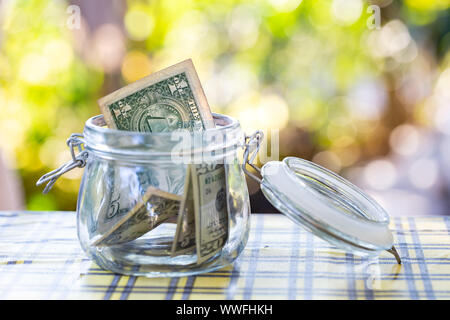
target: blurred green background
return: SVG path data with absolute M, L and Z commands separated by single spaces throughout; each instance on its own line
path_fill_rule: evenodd
M 99 113 L 97 99 L 116 89 L 151 73 L 187 58 L 192 58 L 213 112 L 225 113 L 237 117 L 248 134 L 255 129 L 280 130 L 280 157 L 291 155 L 311 160 L 345 176 L 366 190 L 382 203 L 392 215 L 423 214 L 450 214 L 450 36 L 449 1 L 336 0 L 198 1 L 177 0 L 163 1 L 47 1 L 43 0 L 9 1 L 2 0 L 0 4 L 0 150 L 6 167 L 18 174 L 21 184 L 14 192 L 23 192 L 23 206 L 30 210 L 75 210 L 82 169 L 74 170 L 60 178 L 50 193 L 44 196 L 35 185 L 38 177 L 71 159 L 65 141 L 72 132 L 82 132 L 85 120 Z M 256 185 L 249 184 L 253 197 L 253 211 L 271 211 L 258 194 Z M 378 7 L 380 20 L 375 19 Z

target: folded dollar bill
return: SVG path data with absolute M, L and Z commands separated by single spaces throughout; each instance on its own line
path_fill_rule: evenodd
M 182 197 L 151 187 L 149 187 L 143 197 L 142 201 L 137 203 L 132 210 L 122 217 L 113 227 L 103 234 L 93 238 L 90 245 L 97 246 L 102 246 L 115 245 L 131 241 L 138 238 L 162 223 L 172 218 L 178 214 L 181 205 Z
M 137 204 L 126 214 L 106 232 L 92 240 L 92 245 L 100 246 L 118 244 L 134 240 L 156 227 L 159 223 L 177 219 L 177 228 L 172 247 L 172 256 L 197 251 L 198 263 L 202 263 L 217 253 L 228 240 L 228 210 L 225 169 L 223 164 L 195 164 L 188 167 L 185 179 L 183 196 L 178 195 L 180 190 L 166 192 L 152 186 L 145 186 L 147 191 L 142 201 Z M 182 129 L 197 133 L 215 127 L 211 112 L 196 72 L 191 60 L 186 60 L 135 82 L 100 99 L 99 104 L 108 127 L 121 130 L 144 132 L 172 132 Z M 152 218 L 159 217 L 157 222 Z
M 180 209 L 178 216 L 177 227 L 172 247 L 171 256 L 176 256 L 182 254 L 191 253 L 195 250 L 196 244 L 195 221 L 194 191 L 192 186 L 191 171 L 191 166 L 189 164 L 186 172 L 184 194 Z
M 191 60 L 186 60 L 177 64 L 148 76 L 116 91 L 102 98 L 98 102 L 108 127 L 121 130 L 144 132 L 169 132 L 181 129 L 192 131 L 201 131 L 214 127 L 213 118 L 196 72 Z M 139 232 L 136 232 L 135 228 L 126 229 L 127 224 L 122 222 L 121 237 L 110 237 L 107 242 L 109 245 L 118 244 L 119 238 L 122 243 L 126 239 L 130 241 L 141 235 L 147 227 L 149 232 L 154 226 L 150 224 L 143 224 Z M 182 191 L 175 182 L 165 189 L 177 194 Z M 175 175 L 159 173 L 159 176 L 165 176 L 160 182 Z M 144 181 L 140 188 L 145 190 L 149 187 Z M 145 180 L 146 169 L 139 171 Z M 176 219 L 178 212 L 172 212 L 172 219 Z M 134 214 L 127 214 L 125 218 L 131 219 Z M 93 241 L 97 244 L 106 242 Z M 121 196 L 130 197 L 128 193 Z M 139 210 L 145 211 L 145 206 Z M 150 183 L 154 186 L 158 183 Z
M 197 260 L 199 264 L 205 261 L 220 251 L 225 244 L 228 238 L 229 220 L 226 186 L 226 181 L 225 168 L 223 164 L 198 164 L 191 166 L 192 174 L 192 180 L 195 210 L 195 226 L 197 254 Z
M 168 132 L 183 128 L 192 131 L 199 131 L 214 127 L 212 115 L 197 74 L 191 60 L 189 59 L 152 74 L 118 90 L 102 98 L 98 102 L 108 127 L 121 130 L 144 132 Z

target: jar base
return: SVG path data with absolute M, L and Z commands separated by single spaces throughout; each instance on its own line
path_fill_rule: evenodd
M 101 255 L 96 254 L 91 256 L 90 258 L 95 261 L 97 265 L 103 269 L 114 273 L 131 276 L 144 276 L 150 278 L 173 277 L 185 277 L 214 271 L 228 266 L 236 260 L 240 253 L 241 252 L 236 252 L 232 256 L 223 254 L 223 252 L 220 252 L 201 264 L 197 265 L 196 262 L 196 255 L 183 256 L 175 257 L 184 259 L 188 264 L 183 265 L 174 263 L 170 264 L 148 264 L 142 263 L 136 264 L 113 261 Z M 137 261 L 135 257 L 133 261 Z M 173 262 L 174 258 L 170 258 Z

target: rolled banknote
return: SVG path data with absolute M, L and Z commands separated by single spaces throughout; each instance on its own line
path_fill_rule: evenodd
M 99 167 L 96 171 L 102 192 L 102 196 L 99 202 L 94 206 L 94 210 L 98 213 L 95 221 L 90 222 L 91 236 L 105 233 L 115 227 L 124 216 L 134 208 L 138 201 L 139 197 L 144 197 L 149 187 L 157 188 L 160 187 L 167 189 L 169 184 L 160 184 L 157 173 L 154 169 L 147 167 L 119 168 L 115 166 L 107 164 L 106 169 L 101 170 Z
M 98 102 L 108 127 L 121 130 L 145 132 L 169 132 L 181 129 L 192 131 L 201 131 L 214 127 L 214 122 L 208 104 L 192 61 L 189 59 L 148 76 L 116 91 L 102 98 Z M 121 220 L 120 237 L 109 237 L 107 242 L 110 246 L 126 239 L 130 241 L 143 234 L 146 227 L 149 232 L 155 224 L 145 223 L 139 228 L 139 232 L 133 227 Z M 169 187 L 165 189 L 175 194 L 182 193 L 176 181 L 171 183 Z M 168 173 L 159 173 L 160 184 L 172 176 Z M 140 189 L 147 190 L 145 167 L 141 172 L 143 176 L 143 183 Z M 141 206 L 139 210 L 133 208 L 134 212 L 139 211 L 142 216 L 146 206 Z M 126 214 L 123 219 L 132 219 L 134 214 Z M 105 245 L 106 242 L 97 240 L 92 243 Z M 175 220 L 178 212 L 170 211 L 175 215 L 171 218 Z M 161 195 L 168 194 L 159 189 Z M 139 220 L 133 220 L 136 224 Z M 161 197 L 160 201 L 165 202 Z M 126 193 L 121 195 L 126 197 Z M 125 226 L 130 226 L 127 230 Z
M 195 219 L 194 192 L 192 185 L 191 172 L 191 165 L 188 165 L 185 178 L 184 194 L 178 215 L 177 228 L 172 246 L 171 255 L 173 257 L 182 254 L 190 253 L 194 251 L 196 246 Z
M 99 199 L 99 201 L 93 201 L 88 205 L 97 215 L 91 215 L 87 222 L 90 237 L 103 233 L 110 229 L 119 219 L 133 208 L 137 201 L 131 197 L 124 197 L 121 195 L 128 193 L 123 187 L 121 183 L 121 177 L 119 174 L 119 169 L 107 163 L 106 165 L 98 165 L 91 171 L 94 175 L 90 178 L 98 181 L 98 185 L 88 184 L 86 192 L 92 195 L 86 199 Z M 132 187 L 132 183 L 128 181 L 125 187 Z
M 142 201 L 137 203 L 132 210 L 122 217 L 113 227 L 103 234 L 92 238 L 90 245 L 95 246 L 104 246 L 115 245 L 131 241 L 138 238 L 156 227 L 160 224 L 172 218 L 178 214 L 183 196 L 176 195 L 157 189 L 153 187 L 149 187 L 143 197 Z
M 197 263 L 200 264 L 216 254 L 225 244 L 228 238 L 229 222 L 228 205 L 227 201 L 225 168 L 223 164 L 215 164 L 210 163 L 206 164 L 198 164 L 191 166 L 191 172 L 195 211 L 195 224 L 197 257 Z
M 128 212 L 135 206 L 136 202 L 131 199 L 131 197 L 123 197 L 124 190 L 121 187 L 121 178 L 119 174 L 119 169 L 112 166 L 108 166 L 108 171 L 105 179 L 103 179 L 105 186 L 104 195 L 101 199 L 96 222 L 96 232 L 101 234 L 109 230 Z
M 229 210 L 227 198 L 226 170 L 223 164 L 192 164 L 188 166 L 184 191 L 184 196 L 180 208 L 178 219 L 177 228 L 171 252 L 171 257 L 182 254 L 191 253 L 196 249 L 197 255 L 197 263 L 200 264 L 216 254 L 225 244 L 228 239 L 229 221 Z

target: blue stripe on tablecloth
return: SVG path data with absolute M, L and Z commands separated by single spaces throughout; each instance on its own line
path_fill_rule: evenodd
M 17 212 L 4 211 L 0 211 L 0 218 L 13 218 L 19 216 L 19 213 Z
M 109 300 L 116 289 L 117 287 L 117 285 L 120 280 L 122 276 L 117 274 L 115 275 L 114 275 L 113 279 L 109 285 L 108 286 L 106 290 L 105 296 L 104 296 L 103 300 Z
M 286 288 L 274 288 L 270 287 L 268 288 L 255 288 L 254 294 L 258 296 L 262 296 L 270 298 L 271 297 L 283 299 L 286 295 Z M 334 290 L 330 288 L 316 288 L 315 290 L 317 295 L 332 298 L 348 298 L 348 293 L 343 289 Z M 409 291 L 395 291 L 397 290 L 381 291 L 377 290 L 376 298 L 396 298 L 407 299 L 409 295 Z M 144 295 L 143 298 L 147 297 L 150 298 L 149 295 L 154 295 L 158 297 L 165 292 L 165 289 L 148 291 L 146 290 L 140 290 L 140 288 L 135 288 L 132 294 L 140 294 Z M 214 296 L 223 297 L 223 291 L 210 291 L 204 290 L 200 291 L 197 287 L 193 292 L 196 295 L 201 295 L 205 296 L 204 299 L 208 299 L 208 296 Z M 443 298 L 450 299 L 450 290 L 435 290 L 441 300 Z M 79 292 L 96 293 L 103 293 L 105 289 L 85 289 L 81 288 Z M 364 295 L 364 290 L 356 290 L 360 295 Z M 418 294 L 426 295 L 422 290 L 418 290 Z M 41 290 L 45 292 L 45 289 Z M 240 295 L 242 292 L 238 292 Z
M 236 278 L 241 277 L 245 278 L 249 277 L 253 277 L 256 279 L 264 278 L 277 279 L 285 279 L 291 277 L 286 271 L 279 271 L 275 270 L 271 271 L 260 271 L 250 272 L 242 270 L 235 273 Z M 403 280 L 414 279 L 420 276 L 420 273 L 410 273 L 406 276 L 395 273 L 382 273 L 376 278 L 385 281 L 397 279 L 398 280 Z M 315 279 L 323 279 L 325 278 L 330 279 L 343 280 L 347 279 L 346 273 L 333 272 L 329 271 L 322 271 L 318 274 L 308 274 Z M 197 275 L 198 278 L 230 278 L 234 275 L 228 272 L 224 272 L 221 274 L 215 274 L 209 273 Z M 430 274 L 430 278 L 434 281 L 450 281 L 450 274 Z M 111 277 L 111 274 L 105 272 L 99 273 L 88 272 L 86 275 L 107 276 Z M 301 271 L 292 274 L 298 278 L 302 278 L 306 275 Z M 362 280 L 367 277 L 358 273 L 355 276 L 355 280 Z M 288 262 L 286 259 L 284 262 Z M 109 285 L 105 285 L 106 288 Z
M 244 294 L 243 297 L 244 300 L 251 299 L 253 286 L 254 286 L 254 274 L 257 269 L 257 264 L 259 255 L 259 251 L 261 246 L 261 242 L 263 231 L 263 215 L 256 215 L 256 228 L 251 232 L 254 232 L 255 236 L 254 242 L 252 243 L 253 247 L 251 250 L 250 259 L 248 266 L 248 272 L 249 276 L 246 277 Z M 254 213 L 252 216 L 255 217 Z
M 286 288 L 284 287 L 254 287 L 254 295 L 274 295 L 281 298 L 285 297 L 286 293 Z M 132 293 L 134 294 L 138 293 L 143 294 L 154 294 L 159 296 L 165 293 L 167 288 L 164 286 L 135 286 Z M 193 287 L 192 293 L 201 295 L 214 294 L 223 296 L 224 287 L 203 287 L 197 288 Z M 376 290 L 377 297 L 384 296 L 408 297 L 410 291 L 406 290 Z M 315 293 L 320 294 L 338 295 L 348 298 L 348 293 L 341 288 L 336 289 L 334 288 L 315 288 Z M 105 286 L 99 285 L 87 285 L 82 287 L 79 291 L 101 293 L 105 292 Z M 47 293 L 47 288 L 40 285 L 33 286 L 28 284 L 24 285 L 23 284 L 18 286 L 19 289 L 34 290 L 32 291 Z M 441 297 L 446 296 L 450 296 L 450 290 L 435 290 L 435 293 Z M 365 289 L 359 289 L 355 290 L 360 296 L 364 295 Z M 417 290 L 418 295 L 425 296 L 426 292 L 425 290 Z M 117 291 L 122 291 L 127 287 L 125 286 L 117 286 Z M 244 288 L 239 288 L 237 293 L 243 293 Z M 59 288 L 58 291 L 64 290 L 63 288 Z
M 144 291 L 155 292 L 153 293 L 163 294 L 167 292 L 167 286 L 155 286 L 133 285 L 133 293 L 138 290 Z M 223 295 L 225 288 L 222 286 L 208 286 L 196 287 L 194 286 L 191 291 L 191 295 L 193 293 L 206 292 L 206 291 L 219 293 Z M 277 287 L 267 286 L 259 286 L 254 288 L 254 292 L 264 292 L 273 290 L 275 292 L 279 291 L 281 295 L 285 295 L 286 291 L 286 287 L 284 286 Z M 398 294 L 409 295 L 409 289 L 402 289 L 384 290 L 378 289 L 373 292 L 380 293 L 389 293 L 393 292 Z M 102 293 L 109 287 L 106 285 L 93 285 L 87 284 L 82 287 L 85 288 L 102 289 Z M 316 287 L 314 291 L 339 291 L 346 292 L 341 288 L 320 288 Z M 365 294 L 366 289 L 355 289 L 354 291 L 359 293 L 361 295 Z M 126 286 L 116 286 L 116 291 L 122 291 L 126 289 Z M 446 293 L 450 293 L 450 289 L 446 290 L 440 290 L 438 289 L 434 292 Z M 242 288 L 237 287 L 237 292 L 244 292 L 245 288 L 241 287 Z M 419 289 L 416 291 L 422 293 L 426 294 L 426 290 Z M 177 292 L 185 287 L 177 287 Z M 26 284 L 24 286 L 28 287 L 33 287 L 32 285 Z M 361 282 L 364 279 L 360 279 Z
M 135 276 L 129 276 L 129 278 L 125 287 L 124 288 L 120 297 L 120 300 L 124 300 L 128 299 L 129 294 L 133 291 L 133 288 L 137 279 L 137 277 Z M 132 268 L 133 273 L 134 272 L 136 272 L 139 270 L 139 266 L 136 266 Z
M 179 280 L 179 277 L 174 277 L 176 278 L 171 278 L 169 285 L 167 289 L 166 296 L 165 295 L 165 300 L 172 300 L 175 292 L 176 292 L 177 285 Z
M 195 283 L 196 276 L 189 276 L 187 279 L 186 284 L 185 284 L 182 296 L 183 301 L 184 300 L 189 299 L 189 297 L 192 292 L 194 285 L 194 281 Z
M 418 263 L 421 274 L 420 276 L 421 276 L 424 286 L 427 297 L 427 299 L 435 299 L 435 296 L 433 292 L 433 287 L 429 276 L 428 269 L 426 265 L 424 259 L 425 261 L 423 250 L 421 249 L 420 240 L 416 232 L 411 233 L 414 243 L 415 241 L 418 245 L 415 250 L 416 254 L 416 256 L 418 259 Z M 410 217 L 408 220 L 410 228 L 417 231 L 416 226 L 414 220 Z
M 296 283 L 298 278 L 295 275 L 299 272 L 298 268 L 299 248 L 295 245 L 300 235 L 298 232 L 299 229 L 296 224 L 292 224 L 291 229 L 292 227 L 292 242 L 291 247 L 292 245 L 291 252 L 289 262 L 290 269 L 289 270 L 288 293 L 288 299 L 292 300 L 296 300 L 296 291 L 297 287 Z
M 310 276 L 314 273 L 314 241 L 315 237 L 311 232 L 306 234 L 307 239 L 306 241 L 307 245 L 306 254 L 304 282 L 304 291 L 305 299 L 313 299 L 313 283 L 314 277 Z
M 347 288 L 348 298 L 352 300 L 353 300 L 357 299 L 356 282 L 356 280 L 354 270 L 354 255 L 350 253 L 346 253 L 345 255 L 347 263 L 346 280 L 347 278 Z
M 346 265 L 347 261 L 343 258 L 337 257 L 322 257 L 315 255 L 314 258 L 314 262 L 331 264 L 332 265 Z M 286 255 L 285 256 L 259 257 L 258 261 L 268 263 L 287 262 L 290 256 Z M 445 257 L 435 257 L 433 258 L 426 258 L 426 265 L 450 265 L 450 259 Z M 379 258 L 379 265 L 392 265 L 394 257 L 390 258 Z M 40 255 L 33 260 L 27 259 L 31 264 L 35 259 L 45 259 L 53 257 L 61 257 L 63 253 L 59 255 L 46 256 Z M 90 269 L 90 275 L 94 275 L 96 272 L 101 273 L 106 272 L 102 269 Z M 18 260 L 23 261 L 25 259 L 21 258 L 16 260 L 10 260 L 3 263 L 8 264 L 15 264 Z M 409 257 L 410 263 L 416 263 L 421 260 L 419 258 Z M 305 263 L 308 261 L 303 257 L 299 257 L 299 263 Z M 243 256 L 242 262 L 250 261 L 249 257 L 245 258 Z M 7 256 L 0 256 L 5 259 L 10 257 Z M 402 246 L 398 244 L 395 246 L 401 248 Z M 5 272 L 9 272 L 6 269 Z
M 408 248 L 403 247 L 401 243 L 406 243 L 405 237 L 403 231 L 402 223 L 401 219 L 394 219 L 397 231 L 397 235 L 400 241 L 398 250 L 402 260 L 402 265 L 405 270 L 406 275 L 405 279 L 407 283 L 408 289 L 410 296 L 410 298 L 415 300 L 419 298 L 417 293 L 417 289 L 414 281 L 414 277 L 410 277 L 413 274 L 412 269 L 410 262 L 411 260 L 409 254 Z M 406 250 L 400 250 L 404 248 Z

